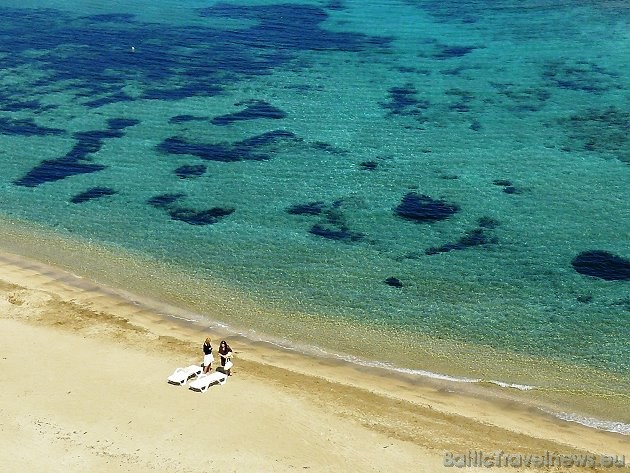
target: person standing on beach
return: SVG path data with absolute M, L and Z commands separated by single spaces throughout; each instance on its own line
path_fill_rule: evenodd
M 213 350 L 210 337 L 207 337 L 203 345 L 204 358 L 203 363 L 204 373 L 206 374 L 210 371 L 212 363 L 214 362 L 214 358 L 212 352 Z
M 232 350 L 225 340 L 222 340 L 220 344 L 219 351 L 221 365 L 223 372 L 229 376 L 231 375 L 231 368 L 233 364 L 231 360 L 233 354 Z

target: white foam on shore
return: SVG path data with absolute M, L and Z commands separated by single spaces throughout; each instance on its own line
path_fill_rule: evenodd
M 608 421 L 590 417 L 586 417 L 575 413 L 557 412 L 542 408 L 538 408 L 546 413 L 565 421 L 577 423 L 587 427 L 619 434 L 626 436 L 630 436 L 630 424 L 617 421 Z
M 263 342 L 284 350 L 299 352 L 308 355 L 326 358 L 333 358 L 347 363 L 364 367 L 381 369 L 397 373 L 434 379 L 458 383 L 486 383 L 495 385 L 504 388 L 517 389 L 523 391 L 531 390 L 537 388 L 534 386 L 491 380 L 485 380 L 478 378 L 457 377 L 449 375 L 418 369 L 402 368 L 386 362 L 372 361 L 351 355 L 332 353 L 315 346 L 303 346 L 297 347 L 288 341 L 271 340 L 267 338 L 255 337 L 251 331 L 247 333 L 238 332 L 239 335 L 251 340 Z

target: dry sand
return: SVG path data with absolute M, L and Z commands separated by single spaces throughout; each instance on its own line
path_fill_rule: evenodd
M 175 367 L 201 362 L 200 345 L 207 334 L 218 340 L 219 334 L 207 333 L 200 327 L 164 317 L 129 298 L 53 268 L 4 253 L 0 257 L 0 367 L 3 376 L 0 394 L 0 431 L 1 471 L 43 472 L 286 472 L 424 472 L 460 470 L 443 466 L 444 451 L 461 453 L 471 450 L 540 454 L 551 452 L 625 455 L 630 466 L 630 438 L 544 417 L 526 406 L 463 392 L 445 382 L 424 382 L 296 354 L 259 343 L 231 342 L 236 353 L 234 374 L 224 386 L 213 386 L 203 395 L 165 382 Z M 527 468 L 507 469 L 511 471 L 531 471 Z M 470 467 L 464 471 L 489 471 Z

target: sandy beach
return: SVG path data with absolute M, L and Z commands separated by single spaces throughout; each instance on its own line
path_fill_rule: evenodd
M 444 466 L 444 452 L 461 453 L 475 451 L 541 455 L 548 451 L 563 454 L 624 455 L 630 465 L 630 438 L 539 415 L 530 407 L 457 390 L 446 382 L 420 382 L 389 373 L 305 356 L 243 339 L 230 340 L 236 353 L 234 374 L 224 386 L 213 386 L 204 395 L 165 382 L 176 367 L 200 362 L 203 338 L 211 336 L 216 346 L 224 334 L 208 332 L 205 328 L 162 315 L 146 304 L 51 267 L 7 253 L 0 255 L 0 347 L 3 387 L 0 391 L 0 435 L 4 471 L 139 472 L 175 471 L 276 472 L 302 471 L 323 472 L 425 472 L 454 470 Z M 469 466 L 465 471 L 485 471 L 489 468 Z M 522 465 L 510 471 L 527 471 L 531 468 Z

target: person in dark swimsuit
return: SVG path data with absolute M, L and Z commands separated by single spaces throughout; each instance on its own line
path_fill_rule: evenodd
M 231 360 L 233 354 L 232 350 L 225 340 L 222 340 L 219 347 L 219 352 L 222 371 L 229 376 L 231 375 L 231 368 L 233 364 Z

